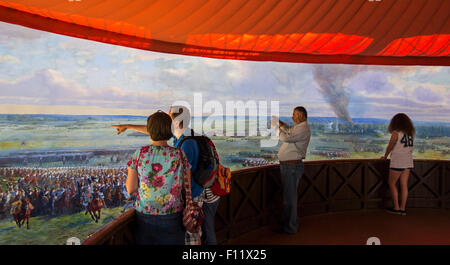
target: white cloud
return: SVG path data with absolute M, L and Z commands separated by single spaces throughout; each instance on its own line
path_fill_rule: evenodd
M 278 94 L 287 95 L 289 95 L 290 91 L 290 89 L 289 89 L 285 86 L 281 85 L 277 85 L 275 89 Z
M 184 75 L 188 74 L 188 70 L 186 69 L 176 69 L 170 68 L 172 69 L 164 69 L 164 71 L 170 74 L 171 74 L 182 77 L 182 76 L 186 76 Z
M 121 60 L 121 63 L 129 64 L 130 63 L 135 63 L 135 61 L 136 63 L 135 58 L 129 58 Z
M 82 66 L 83 65 L 87 64 L 86 63 L 86 60 L 84 59 L 77 59 L 77 63 Z
M 228 63 L 230 67 L 230 70 L 225 73 L 225 76 L 230 79 L 231 82 L 239 82 L 246 78 L 248 74 L 249 70 L 249 68 L 248 70 L 249 64 L 244 62 L 234 61 L 229 61 Z M 215 68 L 223 68 L 224 64 L 215 66 Z M 208 66 L 212 66 L 209 63 Z
M 19 59 L 13 56 L 9 55 L 4 55 L 6 56 L 0 56 L 0 63 L 19 63 L 20 61 Z
M 223 66 L 221 65 L 225 62 L 223 60 L 210 58 L 204 58 L 204 63 L 209 66 L 212 67 L 218 67 Z
M 151 114 L 157 110 L 155 109 L 143 109 L 121 108 L 107 108 L 95 106 L 80 106 L 64 105 L 48 106 L 24 104 L 7 104 L 1 105 L 0 103 L 0 113 L 5 114 L 45 114 L 80 115 L 128 115 L 147 116 Z
M 81 74 L 86 74 L 87 72 L 87 70 L 83 68 L 79 68 L 78 67 L 77 72 Z
M 58 47 L 61 49 L 69 51 L 73 51 L 75 55 L 82 56 L 86 55 L 90 55 L 96 52 L 103 44 L 82 39 L 74 39 L 70 38 L 66 41 L 62 41 L 58 43 Z
M 184 59 L 183 56 L 179 55 L 162 53 L 147 51 L 142 50 L 123 47 L 115 47 L 110 53 L 111 56 L 118 57 L 126 56 L 126 58 L 120 60 L 121 63 L 128 64 L 135 63 L 139 63 L 147 61 L 161 60 L 165 60 Z
M 74 54 L 77 56 L 91 56 L 92 54 L 91 52 L 85 51 L 79 51 Z
M 395 75 L 388 78 L 390 82 L 391 82 L 395 89 L 393 94 L 396 96 L 402 96 L 415 101 L 420 102 L 430 102 L 434 103 L 439 102 L 443 103 L 445 102 L 450 103 L 450 86 L 439 85 L 429 82 L 421 82 L 413 80 L 409 78 L 404 79 L 400 76 Z
M 447 102 L 447 104 L 450 103 L 450 93 L 448 93 L 446 88 L 444 86 L 432 84 L 422 84 L 418 86 L 417 86 L 412 93 L 414 94 L 416 100 L 420 101 L 421 102 L 442 103 Z
M 28 41 L 38 39 L 42 37 L 45 33 L 41 31 L 35 30 L 21 26 L 16 25 L 2 22 L 0 22 L 0 44 L 9 44 L 8 46 L 13 48 L 15 45 L 21 41 Z
M 12 102 L 19 104 L 34 104 L 51 106 L 54 105 L 77 105 L 96 106 L 106 108 L 147 109 L 150 109 L 157 105 L 171 93 L 168 91 L 155 91 L 151 92 L 147 91 L 125 90 L 118 87 L 111 86 L 98 89 L 87 89 L 79 85 L 75 82 L 64 77 L 57 71 L 50 69 L 38 71 L 31 75 L 9 82 L 0 82 L 0 89 L 2 92 L 2 97 L 0 97 L 0 104 L 9 104 Z

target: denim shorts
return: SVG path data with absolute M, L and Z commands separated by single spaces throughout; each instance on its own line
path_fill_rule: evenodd
M 136 212 L 136 223 L 134 233 L 137 246 L 138 245 L 185 245 L 185 229 L 182 222 L 182 212 L 174 214 L 164 215 L 152 215 Z

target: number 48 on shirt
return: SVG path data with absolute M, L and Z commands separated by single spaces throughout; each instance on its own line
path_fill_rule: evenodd
M 411 136 L 404 134 L 400 142 L 404 144 L 404 147 L 412 147 L 413 145 L 413 140 L 412 136 Z

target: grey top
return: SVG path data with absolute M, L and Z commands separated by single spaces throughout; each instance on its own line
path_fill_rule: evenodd
M 278 153 L 279 161 L 300 160 L 304 159 L 306 156 L 307 150 L 310 140 L 311 134 L 309 126 L 306 120 L 294 126 L 290 126 L 284 125 L 278 128 L 279 134 L 279 139 L 283 142 Z

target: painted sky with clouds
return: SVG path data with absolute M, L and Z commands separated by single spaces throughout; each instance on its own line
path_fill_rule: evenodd
M 202 92 L 203 102 L 216 99 L 224 105 L 226 100 L 278 100 L 280 104 L 280 115 L 290 115 L 294 106 L 303 105 L 308 109 L 310 116 L 336 117 L 336 113 L 330 105 L 331 98 L 324 91 L 314 74 L 314 69 L 318 65 L 268 62 L 254 62 L 212 59 L 150 52 L 57 35 L 0 22 L 0 113 L 88 114 L 97 115 L 147 115 L 157 109 L 166 110 L 174 101 L 183 100 L 193 104 L 193 92 Z M 393 66 L 321 65 L 323 69 L 335 80 L 342 81 L 341 96 L 345 98 L 347 111 L 351 118 L 377 118 L 390 119 L 395 113 L 405 112 L 415 120 L 428 121 L 450 121 L 450 67 Z

